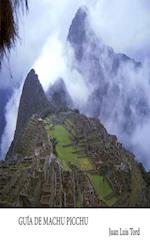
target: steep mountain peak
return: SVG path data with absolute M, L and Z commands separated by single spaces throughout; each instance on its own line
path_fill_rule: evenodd
M 76 58 L 79 60 L 81 60 L 82 56 L 82 46 L 85 41 L 86 41 L 87 37 L 87 31 L 86 31 L 88 23 L 88 10 L 86 6 L 82 6 L 84 7 L 79 8 L 73 19 L 70 27 L 68 36 L 67 40 L 69 41 L 72 46 L 72 47 L 76 48 L 77 45 L 77 48 L 75 54 L 76 54 Z
M 34 69 L 31 69 L 29 73 L 27 74 L 36 74 Z
M 39 81 L 38 76 L 35 71 L 34 69 L 31 69 L 28 74 L 26 78 L 24 84 L 23 91 L 24 93 L 29 86 L 32 92 L 31 86 L 32 87 L 35 89 L 37 86 L 37 88 L 41 88 L 41 85 Z
M 88 9 L 86 5 L 84 5 L 80 7 L 77 11 L 75 15 L 75 18 L 81 17 L 86 18 L 88 14 Z
M 38 76 L 35 72 L 34 68 L 33 70 L 32 68 L 31 70 L 28 74 L 23 87 L 20 103 L 19 108 L 16 131 L 19 131 L 25 124 L 28 119 L 35 113 L 37 113 L 43 111 L 44 108 L 48 106 L 48 101 L 46 97 L 43 89 L 39 81 Z
M 19 138 L 24 130 L 25 127 L 28 121 L 34 113 L 35 114 L 41 113 L 45 110 L 49 108 L 49 103 L 47 99 L 43 89 L 39 81 L 38 76 L 35 72 L 33 68 L 28 74 L 25 80 L 21 96 L 18 113 L 16 129 L 14 139 L 7 155 L 11 155 L 15 147 L 15 146 L 19 140 Z

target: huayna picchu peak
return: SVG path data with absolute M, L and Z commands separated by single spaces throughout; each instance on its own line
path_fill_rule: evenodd
M 8 157 L 11 151 L 13 151 L 14 147 L 20 140 L 20 136 L 22 136 L 25 127 L 28 121 L 31 117 L 33 114 L 37 114 L 40 113 L 46 109 L 49 109 L 50 105 L 47 98 L 46 97 L 43 89 L 40 83 L 37 75 L 33 69 L 28 73 L 28 74 L 25 80 L 23 88 L 19 106 L 17 121 L 15 134 L 14 139 L 12 143 L 6 158 Z
M 48 101 L 46 97 L 43 89 L 38 79 L 38 77 L 34 70 L 32 69 L 29 73 L 25 81 L 24 86 L 22 92 L 19 108 L 18 115 L 17 123 L 16 134 L 22 129 L 23 129 L 26 123 L 29 119 L 34 113 L 42 112 L 43 109 L 48 107 L 49 105 Z
M 150 177 L 141 165 L 136 162 L 134 155 L 127 151 L 117 140 L 116 136 L 108 134 L 106 130 L 97 118 L 89 118 L 82 114 L 76 109 L 62 108 L 55 110 L 51 109 L 37 76 L 33 70 L 28 75 L 24 85 L 20 102 L 19 111 L 17 123 L 23 130 L 18 127 L 20 131 L 13 142 L 7 155 L 7 160 L 0 162 L 0 182 L 1 186 L 0 197 L 0 206 L 5 207 L 106 207 L 148 207 L 150 203 L 149 181 Z M 59 80 L 63 86 L 65 86 L 62 80 Z

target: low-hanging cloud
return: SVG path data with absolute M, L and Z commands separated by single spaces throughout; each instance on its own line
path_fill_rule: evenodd
M 50 37 L 47 41 L 43 48 L 40 56 L 36 61 L 33 66 L 33 67 L 38 75 L 43 87 L 44 87 L 45 92 L 48 88 L 50 83 L 53 84 L 56 79 L 64 73 L 66 69 L 65 62 L 65 58 L 62 44 L 57 33 L 56 33 Z
M 147 55 L 149 56 L 150 51 L 144 51 L 144 49 L 150 49 L 150 43 L 149 39 L 150 33 L 150 16 L 149 18 L 150 5 L 148 0 L 114 0 L 108 1 L 110 0 L 100 0 L 96 2 L 94 7 L 90 9 L 91 21 L 92 26 L 97 34 L 103 38 L 104 42 L 114 48 L 115 52 L 121 52 L 125 53 L 131 57 L 136 58 L 139 60 L 144 59 Z
M 54 1 L 44 0 L 42 1 L 32 0 L 29 6 L 29 15 L 22 18 L 20 22 L 21 30 L 20 36 L 22 40 L 18 44 L 10 59 L 10 64 L 4 66 L 2 71 L 4 77 L 9 80 L 1 84 L 1 87 L 16 86 L 20 85 L 22 80 L 30 68 L 34 67 L 39 75 L 39 78 L 46 92 L 51 83 L 53 83 L 57 78 L 62 77 L 66 84 L 68 90 L 76 106 L 83 110 L 86 103 L 90 95 L 91 91 L 86 83 L 85 78 L 78 70 L 71 67 L 71 64 L 74 58 L 72 49 L 66 45 L 66 40 L 70 25 L 75 13 L 80 6 L 85 5 L 89 8 L 90 20 L 91 25 L 98 37 L 103 39 L 104 42 L 114 48 L 116 52 L 123 52 L 138 60 L 142 60 L 149 57 L 150 49 L 149 41 L 150 37 L 150 23 L 149 12 L 150 6 L 147 0 L 121 0 L 97 0 L 93 1 L 89 0 L 58 0 Z M 123 121 L 124 115 L 122 105 L 125 98 L 135 90 L 137 85 L 141 87 L 141 92 L 145 95 L 149 106 L 149 77 L 149 62 L 143 64 L 143 68 L 138 72 L 134 71 L 132 65 L 125 65 L 120 67 L 117 76 L 112 84 L 116 81 L 122 89 L 122 93 L 126 89 L 124 95 L 118 99 L 120 102 L 115 102 L 111 118 L 103 118 L 102 120 L 109 131 L 118 135 L 120 140 L 127 143 L 128 137 L 121 132 L 119 127 Z M 3 152 L 6 152 L 13 137 L 17 115 L 18 108 L 14 101 L 19 101 L 14 95 L 6 107 L 6 119 L 7 123 L 3 137 Z M 149 137 L 145 133 L 149 126 L 149 122 L 145 120 L 137 126 L 131 139 L 133 147 L 140 145 L 141 152 L 148 152 L 149 144 L 144 151 L 144 137 L 145 135 L 145 143 Z M 118 121 L 114 122 L 114 117 L 117 111 L 120 113 L 118 117 Z M 135 113 L 135 117 L 139 123 L 142 119 Z M 121 81 L 123 75 L 126 76 L 124 83 Z M 12 78 L 10 78 L 10 72 L 7 68 L 10 66 Z M 103 110 L 108 103 L 106 98 Z M 110 60 L 105 58 L 107 65 Z M 13 126 L 10 121 L 14 122 Z
M 76 0 L 78 1 L 70 0 L 59 0 L 53 1 L 45 0 L 41 1 L 33 0 L 29 2 L 29 13 L 19 17 L 19 37 L 18 41 L 12 50 L 7 56 L 4 60 L 2 66 L 0 74 L 0 88 L 7 89 L 7 88 L 18 89 L 22 89 L 19 87 L 23 82 L 27 74 L 32 67 L 40 65 L 38 70 L 44 89 L 46 89 L 51 82 L 58 75 L 57 70 L 60 74 L 63 70 L 63 66 L 59 66 L 59 63 L 63 65 L 63 60 L 59 59 L 61 51 L 61 47 L 66 40 L 70 23 L 76 11 L 80 5 L 90 3 L 90 0 Z M 6 119 L 6 125 L 2 139 L 2 143 L 0 148 L 3 156 L 4 156 L 9 147 L 10 143 L 13 138 L 14 133 L 15 129 L 15 125 L 10 122 L 16 123 L 17 118 L 18 108 L 15 107 L 14 96 L 8 102 L 6 107 L 7 109 L 5 117 Z M 48 50 L 50 62 L 46 56 L 46 50 Z M 51 69 L 51 73 L 48 78 L 49 70 L 46 69 Z M 47 61 L 45 64 L 42 59 L 46 59 Z M 47 48 L 50 47 L 51 53 Z M 11 122 L 10 120 L 9 115 L 11 115 Z M 56 70 L 56 65 L 59 67 Z M 20 91 L 18 94 L 21 95 Z M 62 69 L 60 72 L 60 67 Z M 42 74 L 40 74 L 41 70 Z
M 54 35 L 50 37 L 42 50 L 41 56 L 39 57 L 33 66 L 39 77 L 41 83 L 45 91 L 46 92 L 51 84 L 52 84 L 59 78 L 63 78 L 69 92 L 70 92 L 73 101 L 77 108 L 78 107 L 80 106 L 87 101 L 89 95 L 89 91 L 81 74 L 77 70 L 72 68 L 72 61 L 74 58 L 74 52 L 70 45 L 65 43 L 64 45 L 59 38 L 58 32 L 54 34 Z
M 17 115 L 19 104 L 20 97 L 22 89 L 22 84 L 19 89 L 15 89 L 13 93 L 11 98 L 7 104 L 5 108 L 5 114 L 6 120 L 7 120 L 5 129 L 2 137 L 1 146 L 1 154 L 0 159 L 4 159 L 4 158 L 13 139 L 15 128 L 16 127 Z

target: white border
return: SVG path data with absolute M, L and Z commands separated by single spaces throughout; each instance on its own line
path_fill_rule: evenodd
M 36 240 L 40 239 L 46 240 L 50 239 L 59 240 L 65 239 L 66 240 L 86 240 L 94 238 L 94 240 L 114 240 L 127 239 L 150 240 L 150 209 L 0 209 L 0 233 L 1 239 L 28 240 L 34 239 Z M 51 218 L 56 217 L 88 217 L 89 222 L 88 225 L 66 225 L 62 226 L 46 225 L 19 225 L 18 220 L 21 217 L 26 217 L 28 216 L 33 219 L 36 217 L 47 217 Z M 140 228 L 140 236 L 109 236 L 109 228 L 113 229 L 117 229 L 121 228 L 124 229 L 133 228 L 137 229 Z

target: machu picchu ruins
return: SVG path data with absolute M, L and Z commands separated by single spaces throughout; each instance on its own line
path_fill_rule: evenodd
M 16 129 L 22 129 L 16 131 L 13 141 L 4 161 L 0 161 L 0 207 L 34 207 L 57 208 L 89 208 L 93 207 L 97 208 L 104 207 L 146 207 L 150 206 L 149 175 L 136 160 L 133 154 L 126 150 L 118 141 L 116 136 L 108 134 L 106 130 L 97 118 L 88 118 L 76 109 L 70 109 L 65 105 L 54 108 L 55 104 L 49 103 L 41 87 L 38 82 L 38 78 L 32 70 L 28 76 L 23 90 L 19 109 L 17 125 Z M 30 86 L 30 80 L 32 83 L 32 88 L 28 94 L 28 98 L 25 97 Z M 39 105 L 39 100 L 38 93 L 43 101 Z M 32 91 L 37 92 L 37 96 L 32 95 Z M 32 108 L 30 108 L 30 101 L 32 97 Z M 53 94 L 50 99 L 53 101 Z M 27 115 L 28 106 L 30 109 Z M 21 116 L 26 116 L 25 119 Z M 56 94 L 55 98 L 56 104 Z

